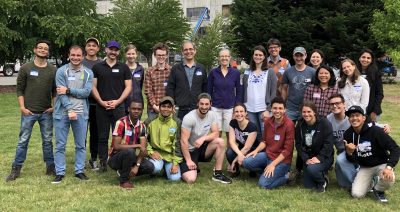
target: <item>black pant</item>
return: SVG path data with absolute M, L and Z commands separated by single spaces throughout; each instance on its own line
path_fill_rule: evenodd
M 90 134 L 89 142 L 90 146 L 90 151 L 91 157 L 93 160 L 97 160 L 98 152 L 98 131 L 96 117 L 96 104 L 90 104 L 89 111 L 89 117 L 88 126 Z
M 110 125 L 112 130 L 114 130 L 116 121 L 121 118 L 125 115 L 124 108 L 123 104 L 121 104 L 112 110 L 107 110 L 101 106 L 97 104 L 96 111 L 96 118 L 98 130 L 98 150 L 99 158 L 101 165 L 105 165 L 106 162 L 108 157 L 108 142 L 110 131 Z
M 116 153 L 109 159 L 108 164 L 112 169 L 117 170 L 119 171 L 120 177 L 120 183 L 126 182 L 129 181 L 129 175 L 132 167 L 136 165 L 137 157 L 134 149 L 126 149 L 120 151 Z M 137 175 L 144 175 L 153 173 L 154 169 L 154 165 L 149 161 L 145 158 L 141 163 Z
M 178 111 L 178 115 L 177 115 L 180 120 L 183 120 L 183 117 L 191 111 L 193 109 L 187 108 L 189 109 L 179 109 Z

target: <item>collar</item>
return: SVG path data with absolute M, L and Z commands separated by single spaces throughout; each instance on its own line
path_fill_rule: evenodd
M 275 63 L 275 61 L 273 61 L 271 54 L 267 59 L 268 63 L 272 63 L 270 62 Z M 281 61 L 281 59 L 282 59 L 280 55 L 278 55 L 277 58 L 277 62 Z
M 68 65 L 68 69 L 73 71 L 76 72 L 74 73 L 79 72 L 83 70 L 83 66 L 81 63 L 81 65 L 78 69 L 74 69 L 71 64 L 70 62 Z
M 139 125 L 140 127 L 140 120 L 138 119 L 135 124 L 135 126 L 133 123 L 129 115 L 127 117 L 129 121 L 129 125 L 130 125 L 134 128 L 138 127 Z
M 159 65 L 157 62 L 156 65 L 154 66 L 155 70 L 161 71 L 164 70 L 169 70 L 170 68 L 169 64 L 166 62 L 164 66 L 164 69 L 160 69 Z
M 162 122 L 164 122 L 164 123 L 169 121 L 172 117 L 172 113 L 170 116 L 166 117 L 164 117 L 159 113 L 158 119 Z
M 188 65 L 187 67 L 187 65 L 186 61 L 184 61 L 183 64 L 184 67 L 190 68 Z M 195 68 L 196 68 L 196 62 L 194 62 L 192 67 L 191 68 Z

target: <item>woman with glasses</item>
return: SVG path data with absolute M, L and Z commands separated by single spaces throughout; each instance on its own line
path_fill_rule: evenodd
M 229 123 L 232 118 L 233 107 L 236 103 L 241 101 L 242 95 L 242 90 L 240 82 L 240 72 L 236 69 L 229 66 L 231 58 L 230 51 L 227 49 L 222 49 L 219 53 L 219 61 L 220 65 L 212 70 L 211 71 L 208 77 L 208 92 L 212 98 L 212 109 L 217 115 L 218 124 L 221 136 L 222 132 L 226 133 L 227 140 L 229 140 Z
M 326 117 L 330 112 L 329 101 L 329 97 L 333 94 L 338 93 L 338 89 L 336 85 L 336 82 L 333 70 L 329 67 L 325 65 L 322 65 L 317 68 L 314 81 L 314 84 L 310 84 L 307 88 L 304 95 L 304 101 L 311 101 L 316 105 L 318 114 L 321 116 Z

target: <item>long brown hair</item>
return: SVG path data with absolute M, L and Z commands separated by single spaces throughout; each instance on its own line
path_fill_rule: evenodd
M 345 87 L 345 83 L 347 78 L 347 76 L 343 71 L 343 63 L 348 62 L 355 68 L 354 72 L 350 79 L 352 84 L 356 83 L 355 82 L 361 74 L 357 67 L 355 62 L 352 60 L 348 58 L 345 59 L 341 61 L 340 74 L 340 80 L 338 82 L 338 86 L 339 88 L 343 88 Z

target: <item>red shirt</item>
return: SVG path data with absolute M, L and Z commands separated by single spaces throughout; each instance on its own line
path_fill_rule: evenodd
M 295 131 L 295 127 L 292 121 L 285 115 L 281 123 L 276 126 L 274 122 L 275 118 L 273 116 L 267 119 L 264 123 L 264 134 L 263 141 L 266 145 L 265 152 L 266 150 L 267 155 L 270 160 L 275 160 L 281 153 L 285 157 L 282 163 L 289 164 L 291 163 L 293 155 L 294 141 Z

